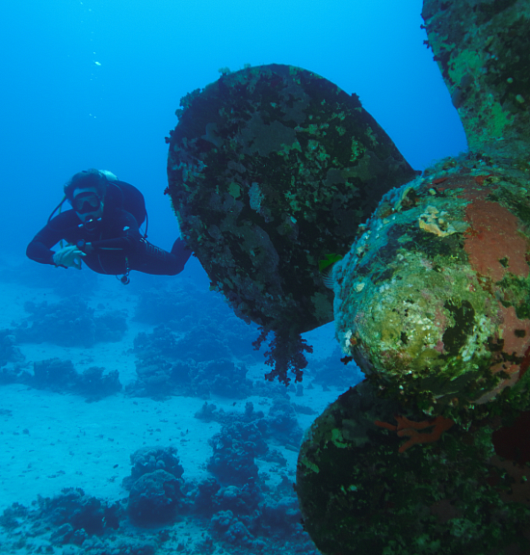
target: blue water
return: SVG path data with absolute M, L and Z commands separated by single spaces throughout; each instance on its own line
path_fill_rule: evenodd
M 54 0 L 5 3 L 2 9 L 0 43 L 4 54 L 2 63 L 0 160 L 3 202 L 0 254 L 19 254 L 61 197 L 61 185 L 75 172 L 91 167 L 108 169 L 144 191 L 151 216 L 151 240 L 169 249 L 178 231 L 168 200 L 162 193 L 166 185 L 165 165 L 167 152 L 164 136 L 178 123 L 174 113 L 182 96 L 219 78 L 219 68 L 241 69 L 246 64 L 286 63 L 311 70 L 334 82 L 349 93 L 357 92 L 364 106 L 390 136 L 413 167 L 422 170 L 435 159 L 456 154 L 467 147 L 462 129 L 431 53 L 423 44 L 426 34 L 421 28 L 421 1 L 413 0 L 400 4 L 381 0 L 366 2 L 333 1 L 325 3 L 275 0 L 262 4 L 244 1 L 212 1 L 190 2 L 163 0 L 152 2 L 109 0 Z
M 118 528 L 101 532 L 129 538 L 115 553 L 163 551 L 165 544 L 186 553 L 285 551 L 311 553 L 311 542 L 301 531 L 292 485 L 296 447 L 310 421 L 349 384 L 361 378 L 353 369 L 345 375 L 333 343 L 333 329 L 328 326 L 307 337 L 316 347 L 302 390 L 263 382 L 263 359 L 248 347 L 258 331 L 236 320 L 221 299 L 208 291 L 208 278 L 196 259 L 191 259 L 182 275 L 172 278 L 136 275 L 127 292 L 112 278 L 39 266 L 23 259 L 26 246 L 62 197 L 62 185 L 77 171 L 93 167 L 110 170 L 145 193 L 150 219 L 150 241 L 168 250 L 180 231 L 164 191 L 167 185 L 165 136 L 177 123 L 175 112 L 183 95 L 218 79 L 220 69 L 272 63 L 296 65 L 319 74 L 356 95 L 415 169 L 423 170 L 435 160 L 467 149 L 462 127 L 430 51 L 424 45 L 420 0 L 406 2 L 331 0 L 325 3 L 296 0 L 247 1 L 113 0 L 26 0 L 3 6 L 0 25 L 0 44 L 3 54 L 0 94 L 0 171 L 2 186 L 0 249 L 0 278 L 4 316 L 0 330 L 2 369 L 16 372 L 0 386 L 7 400 L 1 415 L 17 431 L 17 403 L 25 396 L 52 407 L 67 399 L 112 408 L 112 398 L 131 411 L 147 402 L 145 411 L 178 411 L 179 395 L 200 407 L 205 402 L 217 405 L 203 410 L 216 423 L 209 436 L 202 428 L 206 467 L 219 442 L 212 438 L 228 420 L 218 410 L 235 411 L 239 440 L 248 442 L 245 420 L 262 422 L 251 442 L 257 446 L 222 488 L 238 488 L 200 498 L 197 487 L 218 470 L 214 464 L 192 479 L 192 462 L 185 466 L 186 441 L 179 435 L 177 448 L 185 473 L 179 520 L 194 530 L 187 537 L 171 523 L 164 527 L 169 539 L 162 541 L 155 531 L 144 542 L 155 547 L 141 547 L 134 527 L 122 520 Z M 51 524 L 45 519 L 59 511 L 72 513 L 91 502 L 71 495 L 3 516 L 0 553 L 11 553 L 23 527 L 45 522 L 54 530 L 72 522 L 57 517 Z M 117 367 L 121 389 L 107 379 L 108 396 L 89 395 L 78 377 L 92 365 L 83 363 L 79 348 L 108 374 Z M 49 529 L 35 536 L 60 553 L 104 553 L 102 545 L 68 534 L 51 538 Z M 235 377 L 241 364 L 249 370 L 240 392 L 219 380 L 214 387 L 199 376 L 202 371 L 222 375 L 224 370 L 206 366 L 221 357 Z M 36 364 L 54 357 L 73 361 L 73 374 L 59 364 L 59 381 L 51 388 L 31 378 Z M 252 457 L 266 459 L 279 477 L 268 492 L 254 492 Z M 44 478 L 30 483 L 24 477 L 24 505 L 40 496 L 62 495 Z M 111 505 L 130 494 L 120 486 L 91 490 L 89 480 L 83 490 Z M 165 368 L 172 381 L 168 389 L 141 378 L 142 369 L 152 363 Z M 223 356 L 208 355 L 200 361 L 196 351 L 212 349 L 211 343 L 192 351 L 197 342 L 213 335 Z M 88 331 L 104 317 L 116 334 L 112 343 Z M 101 478 L 118 484 L 131 473 L 131 464 Z M 159 303 L 160 291 L 180 309 L 167 315 Z M 156 337 L 175 341 L 175 351 L 157 351 Z M 0 491 L 0 512 L 17 499 Z M 65 338 L 66 346 L 49 339 L 50 328 Z M 176 370 L 184 365 L 198 370 L 192 377 Z M 39 542 L 35 540 L 16 548 L 29 553 Z M 163 455 L 154 455 L 155 468 L 164 468 Z M 104 344 L 110 354 L 103 364 L 99 355 Z M 41 418 L 62 416 L 42 408 Z M 65 306 L 74 307 L 78 316 L 65 316 Z M 61 485 L 79 487 L 74 476 Z M 31 437 L 31 430 L 20 424 L 20 434 Z M 3 450 L 8 465 L 9 440 Z M 190 507 L 205 504 L 195 514 Z M 201 420 L 186 414 L 192 424 Z

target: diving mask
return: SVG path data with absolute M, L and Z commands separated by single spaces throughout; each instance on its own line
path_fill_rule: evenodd
M 84 214 L 88 213 L 95 212 L 99 209 L 101 204 L 101 200 L 98 195 L 91 191 L 89 192 L 84 192 L 76 195 L 72 201 L 72 206 L 76 212 L 80 214 Z

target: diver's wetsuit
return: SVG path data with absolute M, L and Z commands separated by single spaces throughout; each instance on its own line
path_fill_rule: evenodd
M 81 222 L 74 210 L 68 210 L 53 218 L 33 239 L 28 246 L 26 253 L 29 258 L 41 263 L 54 265 L 52 247 L 62 240 L 74 245 L 78 245 L 82 251 L 85 243 L 90 243 L 95 250 L 82 258 L 89 268 L 101 274 L 125 274 L 129 270 L 135 270 L 150 274 L 165 275 L 176 275 L 182 271 L 191 253 L 182 239 L 176 239 L 171 252 L 164 251 L 145 240 L 140 234 L 137 221 L 133 215 L 123 209 L 105 205 L 103 215 L 95 231 L 89 232 Z

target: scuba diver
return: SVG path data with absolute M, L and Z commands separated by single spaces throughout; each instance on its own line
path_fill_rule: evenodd
M 192 253 L 182 239 L 177 239 L 169 253 L 147 242 L 147 215 L 143 194 L 132 185 L 121 181 L 112 173 L 104 170 L 89 169 L 75 174 L 64 186 L 65 196 L 50 216 L 45 227 L 39 231 L 27 247 L 26 255 L 34 261 L 59 267 L 81 269 L 81 260 L 96 273 L 116 275 L 124 285 L 128 283 L 130 270 L 159 275 L 175 275 L 181 272 Z M 54 252 L 51 248 L 63 239 L 70 244 Z M 65 199 L 71 204 L 72 210 L 60 211 Z M 138 229 L 146 220 L 146 230 L 143 236 Z M 53 217 L 58 209 L 60 214 Z

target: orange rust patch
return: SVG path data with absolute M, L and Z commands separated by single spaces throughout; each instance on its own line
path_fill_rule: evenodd
M 521 375 L 520 372 L 520 366 L 516 364 L 506 363 L 498 363 L 491 367 L 490 369 L 493 374 L 502 371 L 506 372 L 509 377 L 501 381 L 491 390 L 483 394 L 483 395 L 476 399 L 475 404 L 483 404 L 492 400 L 503 390 L 507 387 L 511 387 L 519 381 Z
M 503 320 L 502 329 L 503 327 L 503 340 L 504 338 L 503 352 L 509 355 L 514 354 L 519 357 L 524 357 L 527 350 L 530 346 L 530 320 L 520 320 L 516 315 L 514 306 L 506 307 L 500 305 L 500 310 Z M 516 335 L 515 330 L 519 330 L 521 336 L 524 331 L 523 337 Z
M 475 176 L 474 179 L 475 182 L 480 185 L 483 185 L 484 181 L 488 178 L 493 176 L 493 174 L 487 174 L 489 175 L 485 175 Z
M 457 195 L 460 198 L 464 198 L 469 200 L 482 199 L 486 199 L 491 192 L 497 188 L 497 186 L 486 183 L 487 187 L 484 187 L 486 179 L 490 178 L 493 174 L 481 176 L 472 176 L 463 174 L 465 175 L 453 175 L 443 181 L 443 185 L 436 187 L 441 192 L 446 190 L 463 189 L 461 193 Z
M 397 426 L 378 420 L 374 421 L 375 425 L 391 431 L 397 431 L 398 437 L 409 437 L 410 439 L 399 447 L 399 453 L 402 453 L 413 445 L 423 443 L 431 443 L 438 440 L 443 432 L 453 427 L 454 421 L 450 419 L 441 416 L 437 416 L 434 420 L 428 420 L 417 422 L 400 415 L 396 415 L 395 418 L 398 423 Z M 418 430 L 422 430 L 429 427 L 433 427 L 432 431 L 420 433 Z
M 449 189 L 465 188 L 470 186 L 475 184 L 474 183 L 469 175 L 453 175 L 449 178 L 445 178 L 443 182 L 443 186 L 437 188 L 441 191 Z
M 495 357 L 495 363 L 489 368 L 493 375 L 499 372 L 504 372 L 509 376 L 497 384 L 495 388 L 478 398 L 476 404 L 482 404 L 492 399 L 501 391 L 507 387 L 511 387 L 516 384 L 526 371 L 530 363 L 530 320 L 520 320 L 516 315 L 514 307 L 504 307 L 499 302 L 499 313 L 502 319 L 501 323 L 503 347 L 502 348 L 502 355 L 513 357 L 517 357 L 518 361 L 509 361 L 504 359 L 499 361 L 499 357 Z
M 487 201 L 480 199 L 476 199 L 465 207 L 466 220 L 470 222 L 471 226 L 466 233 L 464 247 L 469 256 L 470 262 L 473 267 L 479 274 L 490 277 L 495 281 L 500 281 L 508 271 L 520 277 L 526 277 L 530 270 L 529 266 L 526 260 L 526 253 L 529 247 L 528 241 L 518 233 L 519 221 L 516 216 L 498 203 Z M 506 268 L 498 261 L 508 259 Z
M 530 346 L 525 352 L 525 353 L 520 369 L 520 376 L 518 377 L 522 378 L 526 372 L 530 365 Z

